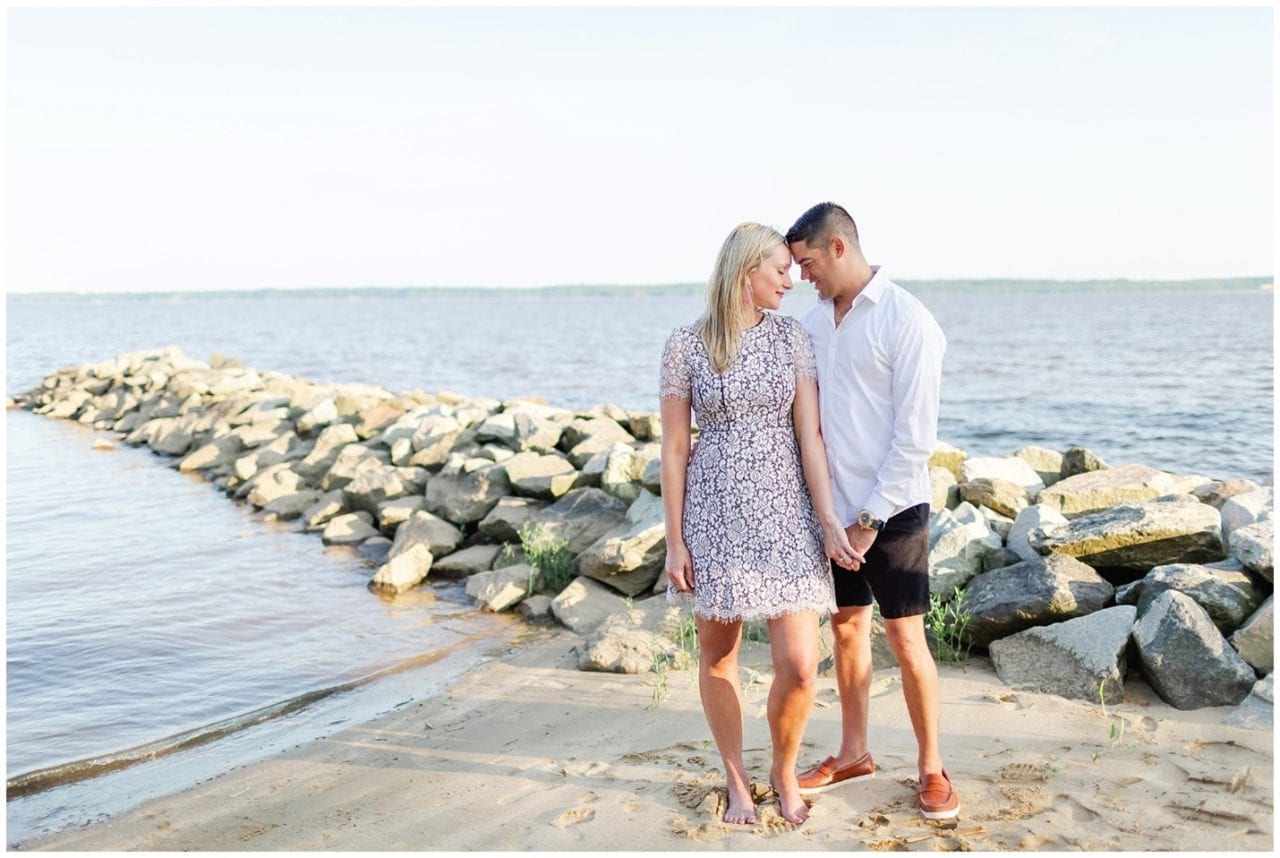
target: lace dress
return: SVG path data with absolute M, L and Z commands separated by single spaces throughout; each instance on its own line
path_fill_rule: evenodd
M 695 592 L 691 596 L 668 587 L 668 600 L 688 605 L 701 617 L 723 621 L 769 618 L 800 611 L 833 612 L 836 608 L 830 570 L 803 473 L 791 410 L 798 377 L 816 378 L 815 362 L 808 334 L 796 319 L 768 313 L 759 324 L 743 332 L 736 360 L 723 375 L 715 373 L 695 325 L 677 327 L 666 343 L 662 360 L 660 397 L 683 399 L 691 403 L 701 433 L 687 471 L 682 530 L 692 561 Z

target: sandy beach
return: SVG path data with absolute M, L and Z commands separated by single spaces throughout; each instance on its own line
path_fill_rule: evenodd
M 914 808 L 915 753 L 896 670 L 877 671 L 872 691 L 872 749 L 881 768 L 875 779 L 813 797 L 810 821 L 796 830 L 782 820 L 766 785 L 769 753 L 764 707 L 769 682 L 767 646 L 745 643 L 743 664 L 760 672 L 747 688 L 747 761 L 759 783 L 760 823 L 753 827 L 725 826 L 719 762 L 697 700 L 696 673 L 666 673 L 666 693 L 654 709 L 656 677 L 580 672 L 573 633 L 549 629 L 504 659 L 488 663 L 438 697 L 406 705 L 383 717 L 139 807 L 117 819 L 19 844 L 19 848 L 58 850 L 911 850 L 1271 850 L 1273 842 L 1273 733 L 1221 726 L 1227 707 L 1181 712 L 1160 701 L 1141 680 L 1129 679 L 1124 703 L 1108 708 L 1005 687 L 984 658 L 941 668 L 945 757 L 962 799 L 962 814 L 953 824 L 928 823 Z M 802 758 L 816 760 L 833 751 L 840 731 L 835 679 L 822 676 Z M 1123 721 L 1123 733 L 1113 743 L 1111 725 Z

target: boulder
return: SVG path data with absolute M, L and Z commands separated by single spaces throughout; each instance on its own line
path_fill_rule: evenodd
M 296 465 L 299 472 L 312 479 L 318 479 L 330 470 L 342 449 L 348 445 L 359 441 L 354 428 L 348 424 L 342 423 L 326 427 L 317 438 L 311 452 Z
M 680 649 L 667 630 L 678 628 L 682 618 L 682 610 L 659 597 L 637 603 L 632 609 L 611 616 L 592 632 L 586 645 L 580 648 L 579 670 L 635 674 L 649 673 L 657 658 L 674 659 Z
M 451 553 L 439 561 L 432 570 L 436 578 L 458 579 L 465 578 L 480 572 L 490 570 L 502 549 L 502 545 L 477 544 Z
M 1246 567 L 1269 581 L 1273 581 L 1273 562 L 1274 540 L 1273 522 L 1269 519 L 1238 528 L 1231 533 L 1228 540 L 1231 555 L 1236 558 Z
M 376 506 L 375 516 L 378 526 L 382 529 L 389 532 L 408 520 L 416 512 L 422 509 L 425 503 L 425 498 L 418 496 L 407 496 L 384 501 Z
M 1053 485 L 1061 479 L 1061 475 L 1064 457 L 1061 453 L 1041 447 L 1028 445 L 1018 450 L 1013 455 L 1027 462 L 1035 470 L 1041 481 L 1047 487 Z
M 1224 725 L 1249 729 L 1268 731 L 1273 729 L 1274 690 L 1273 675 L 1268 676 L 1256 682 L 1250 693 L 1240 705 L 1222 721 Z
M 394 556 L 388 555 L 387 562 L 379 568 L 369 583 L 371 589 L 387 591 L 398 594 L 418 586 L 429 574 L 433 560 L 432 555 L 424 544 L 418 543 Z
M 383 468 L 389 466 L 389 453 L 384 450 L 372 448 L 362 444 L 349 444 L 341 449 L 331 467 L 320 481 L 320 488 L 325 491 L 344 488 L 364 472 Z
M 1113 567 L 1145 572 L 1156 566 L 1177 562 L 1208 562 L 1222 559 L 1225 555 L 1220 536 L 1220 522 L 1215 510 L 1188 497 L 1185 501 L 1176 499 L 1122 504 L 1110 509 L 1086 514 L 1059 525 L 1042 525 L 1029 534 L 1030 545 L 1040 554 L 1059 553 L 1068 554 L 1095 568 Z
M 1075 699 L 1112 704 L 1123 702 L 1127 660 L 1126 653 L 1136 614 L 1134 606 L 1121 605 L 1050 625 L 1033 627 L 990 643 L 990 652 L 997 674 L 1007 685 Z
M 448 461 L 450 452 L 453 446 L 463 434 L 464 428 L 459 421 L 452 416 L 440 415 L 433 415 L 425 418 L 420 422 L 410 439 L 414 451 L 409 464 L 432 468 L 443 465 Z
M 372 524 L 372 515 L 364 511 L 339 515 L 333 518 L 325 525 L 322 535 L 322 541 L 327 545 L 355 545 L 367 539 L 381 535 Z
M 303 441 L 296 433 L 290 431 L 282 434 L 270 443 L 251 450 L 235 458 L 233 464 L 233 471 L 240 480 L 248 480 L 257 472 L 269 466 L 301 459 L 309 455 L 314 446 L 312 442 Z M 302 462 L 298 462 L 292 469 L 311 478 L 311 471 L 302 466 Z M 314 477 L 322 476 L 321 472 Z
M 1080 474 L 1105 469 L 1109 467 L 1107 463 L 1090 450 L 1079 447 L 1072 447 L 1063 453 L 1063 463 L 1060 477 L 1064 479 Z
M 1040 555 L 1030 546 L 1029 534 L 1037 528 L 1052 525 L 1065 524 L 1067 519 L 1054 508 L 1043 504 L 1034 504 L 1020 511 L 1005 538 L 1006 546 L 1022 559 L 1027 560 L 1036 558 Z
M 536 594 L 523 599 L 517 607 L 517 612 L 524 620 L 533 622 L 546 620 L 551 618 L 551 609 L 552 597 L 542 594 Z
M 355 477 L 342 488 L 349 509 L 363 509 L 377 515 L 380 505 L 408 494 L 412 490 L 401 478 L 400 469 L 387 465 L 364 469 L 356 473 Z
M 961 466 L 961 474 L 958 482 L 963 483 L 982 478 L 997 479 L 1013 483 L 1023 488 L 1028 498 L 1034 500 L 1045 486 L 1036 472 L 1024 459 L 1010 456 L 1001 458 L 991 457 L 973 457 L 965 459 Z
M 629 504 L 639 497 L 643 489 L 642 480 L 646 467 L 654 460 L 660 460 L 660 444 L 650 444 L 634 449 L 627 445 L 618 443 L 612 446 L 607 453 L 599 483 L 600 487 L 606 492 Z
M 950 470 L 940 467 L 930 467 L 929 471 L 932 495 L 931 496 L 931 511 L 935 513 L 944 509 L 954 508 L 960 501 L 957 481 Z
M 930 594 L 948 597 L 982 571 L 984 555 L 1002 548 L 1001 538 L 992 531 L 979 511 L 968 503 L 962 503 L 954 510 L 941 510 L 931 517 L 929 539 Z
M 977 506 L 977 509 L 993 532 L 996 533 L 1003 542 L 1012 528 L 1014 521 L 1015 520 L 985 506 Z
M 1014 519 L 1020 511 L 1028 506 L 1028 498 L 1022 486 L 1009 481 L 995 478 L 977 478 L 957 485 L 959 496 L 968 503 L 984 506 L 1010 519 Z
M 243 486 L 249 489 L 245 496 L 250 504 L 258 508 L 265 507 L 273 501 L 295 493 L 307 487 L 303 478 L 289 467 L 289 463 L 281 463 L 260 471 L 255 477 Z
M 1150 500 L 1177 492 L 1183 485 L 1174 475 L 1137 464 L 1130 464 L 1084 473 L 1064 479 L 1039 494 L 1038 502 L 1055 508 L 1068 518 L 1110 508 L 1122 503 Z
M 463 534 L 457 527 L 425 510 L 419 510 L 397 528 L 389 556 L 393 558 L 415 545 L 424 545 L 433 557 L 439 558 L 452 552 L 460 545 L 463 539 Z
M 1273 488 L 1266 487 L 1253 491 L 1236 494 L 1222 503 L 1221 511 L 1223 538 L 1229 538 L 1230 534 L 1240 528 L 1270 518 L 1273 505 Z
M 296 428 L 299 433 L 305 435 L 311 434 L 315 429 L 327 426 L 338 420 L 338 414 L 335 402 L 332 397 L 326 397 L 309 409 L 299 417 L 296 423 Z M 357 440 L 354 436 L 352 440 Z
M 573 490 L 532 517 L 531 521 L 538 526 L 550 537 L 567 542 L 569 554 L 577 556 L 621 524 L 625 519 L 628 508 L 626 504 L 599 489 L 587 487 Z
M 1140 616 L 1145 614 L 1153 601 L 1166 590 L 1176 590 L 1189 596 L 1204 609 L 1223 634 L 1229 634 L 1241 626 L 1260 605 L 1263 597 L 1247 573 L 1195 564 L 1178 563 L 1155 567 L 1138 582 L 1138 596 L 1136 604 Z
M 647 463 L 641 478 L 641 482 L 644 488 L 654 494 L 661 496 L 661 460 L 660 456 Z
M 1260 673 L 1271 674 L 1274 665 L 1273 596 L 1268 596 L 1264 603 L 1230 637 L 1230 642 L 1244 660 Z
M 458 525 L 481 521 L 511 489 L 504 465 L 485 460 L 467 459 L 455 454 L 441 471 L 429 481 L 426 491 L 426 509 Z
M 354 427 L 357 435 L 362 440 L 371 439 L 387 426 L 403 415 L 406 409 L 392 401 L 375 402 L 359 411 Z
M 179 462 L 178 469 L 182 472 L 188 472 L 212 468 L 234 462 L 240 454 L 242 448 L 239 439 L 229 436 L 225 436 L 198 447 Z
M 967 457 L 966 452 L 943 441 L 938 441 L 928 461 L 928 465 L 930 469 L 937 467 L 945 469 L 951 473 L 957 483 L 963 479 L 961 466 Z
M 661 418 L 659 413 L 639 412 L 629 412 L 626 426 L 634 437 L 640 442 L 660 441 L 662 436 Z
M 344 495 L 340 489 L 322 494 L 314 504 L 305 511 L 302 516 L 307 528 L 312 530 L 321 528 L 334 517 L 346 511 Z
M 1186 709 L 1239 704 L 1250 692 L 1256 679 L 1253 669 L 1227 643 L 1206 612 L 1188 596 L 1175 590 L 1167 590 L 1155 599 L 1134 627 L 1133 636 L 1147 681 L 1162 699 L 1179 709 Z
M 557 620 L 576 633 L 584 635 L 594 630 L 610 616 L 624 610 L 626 606 L 625 600 L 605 586 L 585 577 L 578 577 L 551 601 L 551 610 Z
M 502 611 L 514 606 L 534 592 L 538 582 L 538 573 L 535 568 L 526 564 L 520 564 L 499 569 L 479 572 L 467 579 L 466 590 L 467 595 L 475 600 L 479 609 L 492 612 Z
M 275 498 L 263 507 L 264 512 L 275 516 L 278 520 L 285 521 L 297 519 L 313 507 L 321 497 L 321 492 L 314 490 L 304 490 Z
M 392 541 L 384 536 L 371 537 L 358 545 L 356 550 L 359 557 L 367 563 L 376 566 L 382 566 L 386 561 Z
M 1227 500 L 1237 495 L 1256 491 L 1260 488 L 1257 483 L 1246 479 L 1233 479 L 1224 481 L 1208 481 L 1195 488 L 1192 492 L 1201 502 L 1206 503 L 1220 510 Z
M 578 568 L 583 575 L 603 582 L 626 595 L 635 596 L 648 591 L 652 588 L 663 568 L 665 557 L 664 513 L 661 498 L 644 491 L 628 509 L 624 521 L 599 539 L 580 554 L 577 559 Z
M 630 444 L 635 442 L 634 437 L 616 421 L 606 417 L 586 420 L 576 419 L 566 426 L 560 447 L 565 450 L 567 443 L 569 459 L 575 468 L 582 468 L 592 456 L 610 447 L 617 442 Z
M 520 528 L 537 516 L 539 512 L 548 506 L 547 502 L 530 498 L 506 497 L 501 499 L 479 523 L 479 531 L 487 538 L 497 542 L 518 542 Z
M 1066 555 L 1051 555 L 1046 558 L 1028 560 L 975 576 L 965 589 L 968 608 L 972 615 L 971 635 L 975 645 L 986 646 L 995 640 L 1034 626 L 1048 625 L 1099 611 L 1110 602 L 1115 588 L 1090 567 Z
M 577 486 L 579 473 L 566 459 L 558 455 L 544 455 L 530 452 L 516 454 L 502 463 L 512 488 L 519 495 L 549 500 L 554 500 Z
M 564 430 L 564 424 L 555 422 L 526 410 L 505 411 L 488 417 L 476 429 L 476 441 L 496 441 L 515 451 L 531 451 L 550 454 L 555 448 Z

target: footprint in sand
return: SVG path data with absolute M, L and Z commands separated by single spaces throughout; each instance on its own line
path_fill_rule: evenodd
M 1101 817 L 1101 815 L 1084 805 L 1076 799 L 1067 795 L 1063 794 L 1055 796 L 1055 800 L 1068 808 L 1073 821 L 1078 822 L 1091 822 Z
M 1043 782 L 1049 779 L 1050 773 L 1046 766 L 1023 762 L 1009 763 L 997 771 L 997 775 L 1000 781 L 1011 782 Z
M 594 818 L 595 814 L 595 809 L 586 807 L 578 807 L 566 810 L 551 823 L 556 827 L 562 829 L 566 828 L 570 826 L 587 822 Z

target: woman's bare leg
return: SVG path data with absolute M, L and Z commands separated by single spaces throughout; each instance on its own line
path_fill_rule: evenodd
M 741 621 L 726 623 L 696 617 L 700 651 L 699 685 L 702 704 L 710 728 L 723 762 L 728 790 L 729 806 L 723 818 L 726 823 L 755 824 L 757 820 L 743 757 L 744 703 L 738 668 L 738 653 L 741 635 Z

